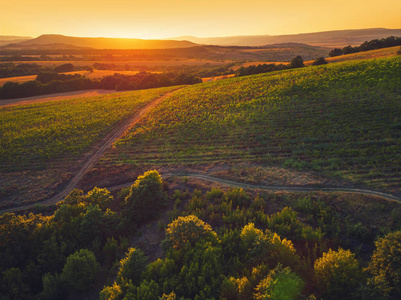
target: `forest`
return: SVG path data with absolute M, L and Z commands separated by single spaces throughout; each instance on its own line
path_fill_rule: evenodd
M 388 203 L 383 204 L 393 210 L 386 222 L 385 231 L 380 230 L 367 220 L 359 221 L 357 213 L 351 212 L 345 223 L 333 202 L 321 194 L 301 196 L 245 192 L 241 189 L 172 190 L 155 169 L 138 177 L 133 185 L 120 191 L 114 198 L 107 189 L 95 188 L 85 194 L 80 190 L 74 190 L 52 210 L 38 205 L 30 212 L 23 214 L 6 213 L 0 216 L 0 299 L 98 299 L 250 299 L 362 299 L 397 299 L 401 294 L 401 269 L 398 262 L 401 256 L 401 224 L 399 218 L 400 206 Z M 160 245 L 161 256 L 151 262 L 143 250 L 132 245 L 132 237 L 142 228 L 158 221 L 156 229 L 164 237 Z M 276 204 L 284 202 L 294 204 L 280 209 Z

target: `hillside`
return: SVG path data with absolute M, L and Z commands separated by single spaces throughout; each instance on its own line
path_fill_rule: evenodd
M 10 36 L 0 35 L 0 46 L 9 45 L 7 44 L 17 43 L 29 40 L 29 39 L 33 39 L 30 37 L 14 36 Z
M 27 46 L 59 44 L 70 45 L 77 47 L 83 47 L 99 49 L 158 49 L 179 48 L 194 47 L 196 44 L 186 41 L 153 40 L 134 39 L 122 38 L 95 38 L 75 37 L 52 34 L 48 34 L 46 35 L 42 35 L 34 39 L 18 43 L 12 46 L 16 48 L 20 47 L 25 49 Z
M 98 167 L 106 168 L 117 163 L 131 163 L 150 167 L 163 166 L 201 166 L 219 163 L 234 165 L 245 162 L 250 162 L 265 166 L 275 166 L 307 171 L 314 171 L 332 177 L 397 193 L 401 185 L 400 171 L 401 163 L 400 106 L 401 78 L 399 71 L 401 57 L 349 62 L 291 70 L 231 79 L 188 87 L 180 91 L 142 119 L 124 138 L 117 142 L 113 151 L 107 154 Z
M 398 283 L 379 276 L 382 268 L 400 275 L 400 267 L 392 262 L 400 258 L 401 226 L 400 174 L 401 158 L 401 96 L 400 56 L 387 58 L 353 61 L 263 74 L 195 85 L 136 91 L 102 96 L 0 108 L 0 271 L 1 277 L 0 294 L 8 299 L 266 299 L 272 291 L 286 299 L 359 299 L 362 294 L 371 299 L 397 299 L 400 292 Z M 328 281 L 326 270 L 334 270 Z
M 368 40 L 384 38 L 390 36 L 401 36 L 401 29 L 371 28 L 373 29 L 345 30 L 327 31 L 323 32 L 281 35 L 274 36 L 270 35 L 239 36 L 221 37 L 199 38 L 191 36 L 184 36 L 168 39 L 185 40 L 200 44 L 206 44 L 230 46 L 259 46 L 278 43 L 302 43 L 316 46 L 320 46 L 333 48 L 338 47 L 344 47 L 348 45 L 358 45 Z

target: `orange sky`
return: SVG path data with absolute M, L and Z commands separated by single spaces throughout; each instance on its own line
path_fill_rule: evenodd
M 15 35 L 36 37 L 42 34 L 55 33 L 74 36 L 97 37 L 126 37 L 151 39 L 190 35 L 201 37 L 268 34 L 274 35 L 346 29 L 356 29 L 380 27 L 389 28 L 401 28 L 401 0 L 341 0 L 333 1 L 311 0 L 298 1 L 294 0 L 203 0 L 199 1 L 179 0 L 58 0 L 2 0 L 0 11 L 0 35 Z

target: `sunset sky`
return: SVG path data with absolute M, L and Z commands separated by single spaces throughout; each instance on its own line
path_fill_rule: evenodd
M 240 0 L 204 0 L 200 1 L 174 0 L 60 0 L 2 0 L 0 12 L 0 34 L 36 37 L 42 34 L 61 34 L 73 36 L 96 37 L 119 37 L 153 39 L 190 35 L 201 37 L 268 34 L 273 35 L 313 32 L 331 30 L 373 28 L 377 27 L 390 28 L 401 28 L 401 0 L 342 0 L 332 1 L 310 0 L 299 1 L 295 0 Z

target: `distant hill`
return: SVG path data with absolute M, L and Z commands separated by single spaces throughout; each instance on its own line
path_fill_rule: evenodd
M 28 37 L 14 36 L 10 36 L 0 35 L 0 46 L 9 45 L 7 44 L 17 43 L 25 41 L 32 39 L 32 37 Z
M 15 47 L 21 46 L 23 48 L 33 45 L 50 45 L 58 44 L 71 45 L 76 47 L 80 47 L 100 49 L 156 49 L 179 48 L 184 48 L 196 46 L 193 42 L 184 41 L 156 40 L 131 39 L 123 38 L 94 38 L 76 37 L 48 34 L 50 35 L 42 35 L 36 38 L 13 45 Z
M 301 43 L 316 46 L 321 46 L 333 48 L 336 47 L 344 47 L 350 45 L 354 46 L 370 40 L 384 38 L 390 36 L 401 36 L 401 29 L 372 28 L 374 29 L 342 30 L 300 34 L 284 35 L 264 35 L 242 36 L 217 37 L 207 38 L 199 38 L 191 36 L 183 36 L 175 38 L 169 38 L 169 40 L 185 40 L 200 44 L 218 45 L 225 46 L 261 46 L 270 44 L 285 43 Z

